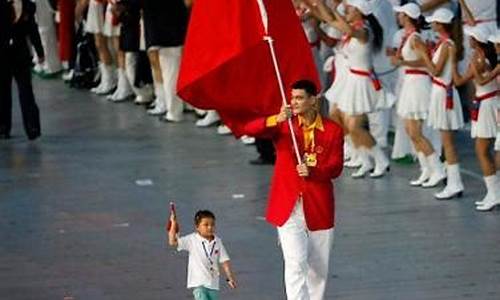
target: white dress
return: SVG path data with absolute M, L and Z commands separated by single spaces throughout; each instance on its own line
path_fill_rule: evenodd
M 471 138 L 495 138 L 497 134 L 497 122 L 496 117 L 499 101 L 499 97 L 497 96 L 498 90 L 498 86 L 496 80 L 493 80 L 482 86 L 475 83 L 476 93 L 475 92 L 476 99 L 473 100 L 472 109 L 479 108 L 478 113 L 477 120 L 472 119 L 471 130 Z M 482 97 L 486 99 L 478 101 L 475 100 Z M 471 116 L 475 115 L 471 112 Z
M 345 82 L 342 83 L 341 91 L 336 100 L 339 109 L 343 112 L 349 115 L 358 115 L 370 113 L 380 108 L 386 108 L 387 105 L 383 89 L 376 91 L 371 76 L 355 74 L 361 72 L 369 73 L 373 69 L 371 41 L 373 35 L 369 30 L 370 37 L 368 42 L 364 44 L 355 38 L 350 38 L 343 47 L 343 51 L 347 56 L 347 64 L 349 68 L 345 77 Z
M 85 25 L 85 30 L 90 33 L 97 34 L 101 33 L 104 26 L 104 12 L 105 4 L 94 0 L 90 0 L 88 8 L 87 17 Z
M 102 34 L 105 36 L 110 37 L 119 36 L 120 31 L 120 27 L 117 25 L 113 25 L 112 19 L 113 19 L 111 8 L 111 3 L 107 4 L 99 2 L 95 0 L 90 0 L 87 14 L 86 27 L 86 31 L 90 33 L 97 34 Z
M 397 112 L 400 117 L 404 119 L 421 120 L 426 120 L 429 107 L 429 97 L 431 89 L 431 81 L 425 68 L 409 67 L 404 67 L 402 74 L 401 87 L 399 95 L 399 100 L 397 104 Z M 401 51 L 402 56 L 405 61 L 414 61 L 419 59 L 419 57 L 415 51 L 411 47 L 411 41 L 416 37 L 420 37 L 419 33 L 415 32 L 409 36 L 402 48 Z
M 342 93 L 346 77 L 349 72 L 348 62 L 347 61 L 347 57 L 343 50 L 343 45 L 338 45 L 340 46 L 336 47 L 334 59 L 335 71 L 335 78 L 330 87 L 325 93 L 325 97 L 331 105 L 338 105 L 340 95 Z
M 454 86 L 449 87 L 452 97 L 453 109 L 447 109 L 447 88 L 439 85 L 434 81 L 441 83 L 443 85 L 448 86 L 452 85 L 452 58 L 450 55 L 440 75 L 432 79 L 433 81 L 431 91 L 428 117 L 427 120 L 430 127 L 437 130 L 457 130 L 462 127 L 464 123 L 463 118 L 462 109 L 458 92 Z M 438 60 L 443 47 L 446 43 L 442 43 L 433 55 L 432 60 L 435 65 Z M 447 43 L 454 43 L 452 40 L 447 40 Z

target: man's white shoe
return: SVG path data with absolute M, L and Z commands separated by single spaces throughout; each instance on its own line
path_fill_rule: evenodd
M 239 139 L 241 140 L 243 144 L 247 145 L 251 145 L 255 143 L 255 139 L 256 138 L 252 137 L 246 135 L 244 135 Z
M 217 134 L 222 135 L 228 135 L 232 133 L 231 129 L 225 125 L 222 124 L 217 127 Z

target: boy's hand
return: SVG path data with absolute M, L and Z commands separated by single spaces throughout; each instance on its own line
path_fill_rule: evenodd
M 170 224 L 169 232 L 173 233 L 177 233 L 178 231 L 178 223 L 177 223 L 175 215 L 171 215 L 170 218 L 169 222 Z

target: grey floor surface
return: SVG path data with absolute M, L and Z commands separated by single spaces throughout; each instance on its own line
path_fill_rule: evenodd
M 232 138 L 217 136 L 214 129 L 196 129 L 192 117 L 180 124 L 166 124 L 146 115 L 145 110 L 130 103 L 114 104 L 84 91 L 72 90 L 59 81 L 34 81 L 42 118 L 43 137 L 35 142 L 28 142 L 23 133 L 17 103 L 15 109 L 13 139 L 0 142 L 0 300 L 76 299 L 81 300 L 122 299 L 138 300 L 159 299 L 177 300 L 192 299 L 191 293 L 185 288 L 187 256 L 167 248 L 164 228 L 169 200 L 176 200 L 183 233 L 192 231 L 192 216 L 197 209 L 206 208 L 216 212 L 218 230 L 231 256 L 240 286 L 237 290 L 222 289 L 221 299 L 262 300 L 283 299 L 282 263 L 274 229 L 262 220 L 272 168 L 251 166 L 246 162 L 255 156 L 255 151 Z M 460 147 L 466 192 L 462 199 L 440 202 L 431 198 L 434 191 L 408 187 L 408 179 L 417 175 L 417 166 L 393 164 L 390 175 L 380 179 L 352 180 L 348 169 L 336 183 L 337 217 L 336 237 L 331 266 L 331 276 L 326 299 L 361 300 L 474 299 L 479 300 L 500 299 L 500 212 L 479 213 L 474 211 L 474 204 L 485 192 L 470 140 L 463 131 L 460 135 Z

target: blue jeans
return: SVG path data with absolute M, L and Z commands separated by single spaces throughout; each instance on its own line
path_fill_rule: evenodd
M 209 289 L 205 287 L 201 286 L 196 288 L 193 291 L 194 299 L 197 300 L 219 300 L 219 290 Z

